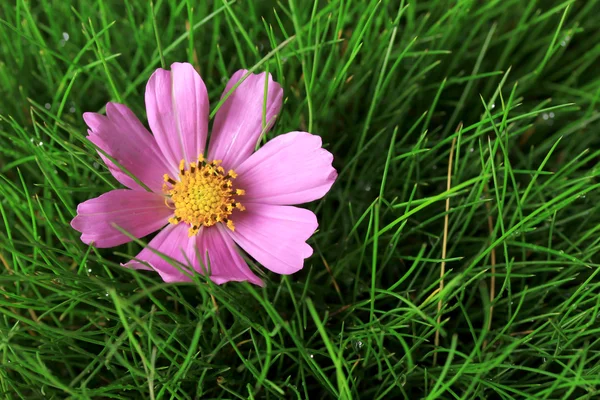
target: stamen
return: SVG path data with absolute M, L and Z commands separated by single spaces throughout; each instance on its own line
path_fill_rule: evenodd
M 235 231 L 235 227 L 233 222 L 231 220 L 227 220 L 226 224 L 228 228 L 232 231 Z
M 171 178 L 168 174 L 164 174 L 163 177 L 164 181 L 173 185 L 177 183 L 175 180 Z
M 232 180 L 238 176 L 233 170 L 229 170 L 226 175 L 220 160 L 214 160 L 209 163 L 205 162 L 203 155 L 199 155 L 197 161 L 189 164 L 188 170 L 183 159 L 179 164 L 179 179 L 175 180 L 165 173 L 163 189 L 167 197 L 164 202 L 170 208 L 174 208 L 174 217 L 169 219 L 170 224 L 187 223 L 190 227 L 188 233 L 190 237 L 198 233 L 202 227 L 209 227 L 219 223 L 224 223 L 230 231 L 236 228 L 230 218 L 234 209 L 244 211 L 245 207 L 233 198 L 236 196 L 243 196 L 246 192 L 242 189 L 234 189 Z

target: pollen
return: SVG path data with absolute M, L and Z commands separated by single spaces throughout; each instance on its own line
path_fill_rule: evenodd
M 196 235 L 202 226 L 209 227 L 222 222 L 228 229 L 235 231 L 235 226 L 230 217 L 234 209 L 245 211 L 244 207 L 236 198 L 245 194 L 244 189 L 234 188 L 233 180 L 238 176 L 232 169 L 227 172 L 220 166 L 221 160 L 215 160 L 208 164 L 200 154 L 197 162 L 191 163 L 186 169 L 185 160 L 181 161 L 179 167 L 179 179 L 174 179 L 167 174 L 164 175 L 164 181 L 163 190 L 167 197 L 166 201 L 168 206 L 174 208 L 174 216 L 168 220 L 171 224 L 176 224 L 183 222 L 190 225 L 189 236 Z

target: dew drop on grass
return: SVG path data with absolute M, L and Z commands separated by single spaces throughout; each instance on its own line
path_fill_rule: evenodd
M 406 383 L 407 379 L 405 374 L 402 374 L 398 376 L 397 380 L 397 384 L 401 386 L 402 387 L 404 387 Z
M 311 359 L 314 359 L 314 354 L 311 354 L 309 355 Z
M 364 345 L 364 344 L 361 340 L 357 340 L 352 342 L 352 345 L 355 352 L 359 352 L 362 348 Z
M 69 112 L 71 113 L 75 113 L 76 112 L 76 108 L 73 106 L 69 108 Z
M 49 103 L 45 103 L 45 108 L 49 110 L 51 108 L 51 104 Z
M 474 148 L 471 147 L 469 150 L 469 152 L 473 153 L 474 152 Z
M 63 40 L 68 41 L 70 37 L 68 33 L 67 32 L 63 32 L 62 34 Z

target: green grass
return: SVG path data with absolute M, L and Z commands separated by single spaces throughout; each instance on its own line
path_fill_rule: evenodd
M 599 0 L 464 0 L 174 1 L 113 0 L 35 1 L 0 1 L 0 397 L 10 399 L 339 399 L 595 399 L 600 397 L 600 146 L 600 32 L 598 25 Z M 84 245 L 69 224 L 78 203 L 118 186 L 85 136 L 82 112 L 101 111 L 108 100 L 125 103 L 144 120 L 144 86 L 153 70 L 176 61 L 192 61 L 204 78 L 214 110 L 228 77 L 237 69 L 268 70 L 285 90 L 284 108 L 268 138 L 296 129 L 317 133 L 334 156 L 339 178 L 327 197 L 307 206 L 317 212 L 321 227 L 309 242 L 316 252 L 294 276 L 265 275 L 265 289 L 245 284 L 164 284 L 156 274 L 123 269 L 118 265 L 139 252 L 139 242 L 101 251 Z M 452 143 L 455 142 L 449 190 L 447 177 Z M 442 262 L 446 272 L 440 292 Z

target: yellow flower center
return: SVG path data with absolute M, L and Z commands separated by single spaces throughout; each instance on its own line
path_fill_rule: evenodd
M 220 166 L 221 160 L 216 160 L 206 164 L 204 157 L 200 155 L 197 162 L 191 163 L 188 169 L 185 168 L 185 161 L 181 160 L 179 167 L 179 180 L 172 179 L 168 174 L 163 175 L 165 182 L 163 189 L 167 196 L 167 204 L 174 207 L 174 216 L 168 220 L 173 224 L 184 222 L 190 225 L 189 233 L 190 237 L 196 234 L 202 226 L 210 227 L 220 222 L 225 224 L 230 230 L 235 231 L 234 224 L 229 218 L 235 208 L 241 211 L 245 209 L 234 197 L 246 194 L 242 189 L 233 189 L 232 180 L 238 176 L 232 169 L 225 175 L 225 170 Z

